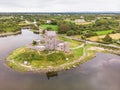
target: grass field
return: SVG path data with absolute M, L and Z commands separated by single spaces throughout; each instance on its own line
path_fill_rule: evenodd
M 106 30 L 102 31 L 98 31 L 94 32 L 97 33 L 99 35 L 105 35 L 110 33 L 114 30 Z M 81 38 L 81 35 L 73 35 L 75 36 L 70 36 L 73 38 Z M 93 36 L 95 37 L 90 37 L 92 38 L 99 37 L 97 36 Z M 85 30 L 84 33 L 86 32 Z
M 73 53 L 75 57 L 75 58 L 79 59 L 78 58 L 83 55 L 83 48 L 79 48 L 74 50 L 73 49 Z
M 12 16 L 2 16 L 1 18 L 0 16 L 0 20 L 9 19 L 15 18 Z
M 105 35 L 102 35 L 98 36 L 94 36 L 86 39 L 93 41 L 101 41 L 103 37 L 104 39 Z M 120 39 L 120 33 L 115 33 L 117 34 L 110 34 L 110 37 L 115 40 Z
M 88 25 L 94 23 L 92 22 L 84 22 L 80 23 L 74 23 L 77 25 Z
M 82 35 L 74 35 L 69 37 L 76 38 L 80 39 Z
M 20 48 L 14 51 L 9 57 L 10 60 L 14 60 L 16 63 L 20 63 L 23 64 L 25 60 L 26 61 L 27 61 L 34 67 L 39 67 L 43 66 L 45 68 L 49 66 L 54 66 L 62 64 L 66 62 L 66 57 L 71 57 L 72 59 L 72 57 L 68 55 L 63 53 L 64 52 L 55 52 L 51 53 L 47 52 L 47 53 L 42 52 L 38 52 L 35 50 L 29 49 L 25 47 L 21 47 L 23 48 Z
M 98 31 L 94 32 L 97 33 L 99 35 L 105 35 L 111 33 L 112 33 L 113 30 L 105 30 L 103 31 Z
M 73 40 L 60 36 L 58 36 L 59 40 L 66 41 L 64 42 L 69 42 L 70 44 L 70 48 L 73 48 L 78 46 L 82 44 L 81 42 Z
M 53 30 L 58 31 L 58 26 L 56 25 L 41 25 L 39 26 L 43 28 L 44 29 L 48 29 L 46 28 L 51 27 Z
M 37 68 L 43 69 L 52 67 L 56 67 L 66 63 L 69 62 L 71 62 L 79 58 L 83 55 L 83 48 L 79 48 L 75 50 L 74 49 L 72 54 L 56 51 L 57 52 L 52 51 L 52 53 L 47 52 L 46 54 L 44 51 L 38 52 L 35 50 L 29 49 L 25 47 L 21 47 L 23 48 L 20 48 L 14 51 L 8 58 L 8 60 L 10 60 L 12 61 L 7 64 L 12 68 L 17 69 L 15 70 L 25 71 L 30 67 L 38 69 Z M 24 62 L 25 61 L 29 62 L 29 67 L 25 67 Z M 69 58 L 69 61 L 66 60 L 66 58 Z

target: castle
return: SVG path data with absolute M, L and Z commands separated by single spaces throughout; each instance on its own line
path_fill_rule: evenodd
M 46 45 L 45 43 L 46 50 L 56 50 L 60 51 L 69 52 L 70 51 L 69 47 L 69 43 L 67 42 L 65 42 L 57 40 L 57 35 L 55 31 L 46 31 L 45 34 L 45 41 Z
M 37 45 L 33 46 L 26 46 L 29 48 L 41 51 L 46 50 L 54 50 L 61 51 L 66 52 L 64 53 L 70 52 L 69 43 L 67 42 L 61 41 L 57 39 L 57 35 L 55 31 L 45 31 L 45 37 L 44 37 L 42 41 L 42 39 L 40 40 L 35 40 L 37 43 Z M 45 42 L 45 44 L 40 43 L 42 42 Z
M 55 32 L 56 31 L 46 31 L 45 34 L 45 41 L 46 45 L 45 45 L 47 50 L 55 50 L 57 46 L 57 36 Z

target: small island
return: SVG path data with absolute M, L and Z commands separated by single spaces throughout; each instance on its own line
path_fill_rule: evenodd
M 7 63 L 11 68 L 22 71 L 36 71 L 40 72 L 57 71 L 67 69 L 69 69 L 71 67 L 75 67 L 75 64 L 79 62 L 80 62 L 81 59 L 80 59 L 83 55 L 84 49 L 83 46 L 85 45 L 81 43 L 83 42 L 80 42 L 73 40 L 68 39 L 61 36 L 57 36 L 56 32 L 54 31 L 46 31 L 42 39 L 33 41 L 33 43 L 17 49 L 12 53 L 11 54 L 7 59 Z M 85 56 L 84 57 L 85 59 Z
M 35 40 L 30 44 L 17 49 L 11 53 L 9 57 L 7 57 L 6 61 L 8 65 L 9 66 L 14 69 L 18 71 L 29 72 L 27 71 L 38 72 L 48 72 L 57 71 L 66 70 L 81 64 L 89 60 L 94 57 L 96 52 L 111 52 L 110 49 L 105 49 L 99 45 L 91 44 L 84 42 L 84 43 L 79 41 L 68 38 L 63 35 L 64 36 L 57 36 L 56 32 L 54 31 L 45 31 L 45 34 L 44 34 L 42 39 L 38 40 Z

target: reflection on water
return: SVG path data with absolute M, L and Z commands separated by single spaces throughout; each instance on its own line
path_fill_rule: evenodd
M 55 71 L 53 72 L 47 72 L 46 75 L 48 79 L 48 80 L 53 77 L 57 77 L 58 75 L 59 74 Z
M 32 32 L 35 34 L 41 34 L 38 32 Z
M 5 37 L 1 37 L 0 40 L 0 90 L 120 90 L 120 56 L 115 55 L 111 54 L 97 53 L 95 58 L 75 68 L 73 68 L 69 70 L 60 72 L 44 73 L 21 73 L 8 68 L 5 64 L 4 61 L 5 57 L 9 55 L 11 52 L 17 48 L 18 48 L 32 42 L 35 39 L 39 39 L 42 37 L 38 34 L 35 34 L 32 32 L 28 30 L 22 30 L 22 33 L 18 35 Z

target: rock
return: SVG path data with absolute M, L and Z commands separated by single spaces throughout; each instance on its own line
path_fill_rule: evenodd
M 73 65 L 73 69 L 74 68 L 77 66 Z
M 24 61 L 24 65 L 28 65 L 28 62 L 26 61 Z
M 66 68 L 69 70 L 70 68 L 71 67 Z
M 69 59 L 70 58 L 66 58 L 67 62 Z

